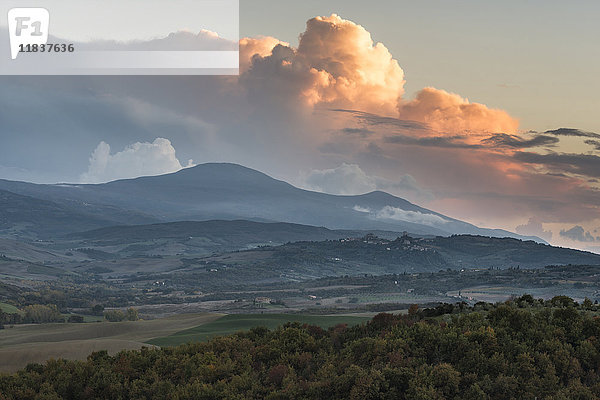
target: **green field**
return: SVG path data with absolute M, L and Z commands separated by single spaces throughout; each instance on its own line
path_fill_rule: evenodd
M 3 303 L 0 302 L 0 310 L 8 314 L 14 314 L 19 313 L 19 310 L 14 306 L 9 304 Z
M 146 343 L 159 346 L 174 346 L 190 342 L 205 341 L 212 337 L 232 334 L 241 331 L 249 330 L 254 327 L 262 326 L 270 329 L 274 329 L 288 322 L 297 322 L 310 324 L 319 326 L 323 328 L 328 328 L 340 324 L 356 325 L 365 322 L 371 318 L 365 317 L 351 316 L 345 315 L 333 316 L 297 315 L 285 314 L 230 314 L 211 322 L 189 329 L 183 330 L 172 335 L 160 338 L 152 339 Z

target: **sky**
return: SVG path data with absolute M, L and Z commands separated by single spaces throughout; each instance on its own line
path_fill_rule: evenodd
M 100 182 L 127 177 L 170 172 L 199 163 L 219 161 L 233 162 L 257 169 L 301 187 L 337 194 L 358 194 L 382 189 L 428 208 L 483 227 L 501 228 L 544 238 L 552 244 L 600 251 L 600 138 L 599 101 L 600 27 L 593 22 L 600 9 L 597 2 L 513 1 L 444 1 L 302 2 L 246 0 L 240 4 L 241 77 L 106 77 L 0 78 L 0 178 L 41 182 Z

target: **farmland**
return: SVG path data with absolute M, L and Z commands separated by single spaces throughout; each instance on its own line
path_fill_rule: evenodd
M 85 360 L 89 354 L 95 351 L 107 350 L 111 355 L 123 350 L 139 349 L 144 346 L 168 346 L 197 341 L 204 341 L 211 337 L 225 335 L 259 326 L 273 329 L 288 322 L 297 322 L 316 325 L 326 328 L 340 324 L 356 325 L 367 321 L 368 317 L 356 316 L 324 316 L 273 314 L 226 315 L 211 313 L 201 314 L 180 314 L 165 318 L 145 321 L 131 321 L 116 323 L 105 322 L 76 324 L 67 323 L 18 325 L 0 331 L 0 372 L 12 372 L 24 367 L 30 363 L 42 363 L 51 358 L 62 358 L 72 360 Z
M 161 319 L 143 321 L 112 323 L 108 322 L 76 324 L 65 323 L 30 325 L 18 325 L 0 331 L 0 372 L 11 372 L 23 367 L 30 363 L 40 363 L 52 358 L 60 358 L 76 360 L 84 360 L 92 351 L 107 350 L 112 354 L 125 349 L 138 349 L 144 346 L 148 346 L 147 342 L 153 338 L 167 336 L 180 331 L 216 320 L 221 317 L 221 314 L 203 313 L 205 314 L 183 314 Z
M 288 322 L 298 322 L 303 324 L 316 325 L 324 328 L 328 328 L 340 324 L 355 325 L 365 322 L 370 318 L 364 317 L 343 315 L 333 316 L 300 315 L 280 314 L 231 314 L 218 319 L 196 327 L 178 332 L 172 335 L 165 337 L 151 340 L 147 343 L 159 346 L 174 346 L 185 343 L 199 341 L 204 341 L 212 337 L 232 334 L 236 332 L 250 329 L 259 326 L 273 329 Z

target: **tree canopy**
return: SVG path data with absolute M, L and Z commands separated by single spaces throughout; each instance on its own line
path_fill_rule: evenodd
M 411 313 L 402 315 L 379 314 L 366 324 L 350 327 L 339 325 L 327 330 L 314 326 L 291 323 L 274 330 L 259 328 L 206 342 L 163 348 L 144 348 L 139 351 L 124 351 L 112 356 L 104 352 L 93 353 L 84 361 L 51 360 L 44 365 L 32 364 L 15 374 L 0 376 L 0 399 L 203 399 L 491 399 L 600 399 L 600 323 L 593 305 L 586 303 L 580 305 L 569 299 L 557 298 L 545 302 L 524 296 L 515 300 L 497 304 L 479 303 L 474 306 L 445 304 L 433 309 L 411 308 Z

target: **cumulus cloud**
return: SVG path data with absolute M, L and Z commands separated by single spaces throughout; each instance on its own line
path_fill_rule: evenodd
M 101 142 L 90 157 L 88 171 L 81 175 L 81 183 L 101 183 L 121 179 L 155 175 L 177 172 L 183 168 L 176 156 L 176 152 L 170 141 L 163 138 L 158 138 L 151 143 L 142 143 L 138 142 L 128 146 L 122 151 L 112 154 L 109 143 Z M 188 166 L 193 166 L 193 161 L 189 160 Z
M 433 129 L 439 132 L 474 132 L 497 133 L 501 132 L 513 134 L 517 132 L 519 124 L 517 120 L 502 110 L 489 108 L 483 104 L 473 103 L 459 95 L 430 87 L 420 90 L 413 100 L 399 104 L 399 117 L 426 123 Z
M 527 236 L 536 236 L 545 240 L 549 242 L 553 237 L 552 231 L 545 231 L 543 228 L 543 224 L 539 220 L 534 217 L 531 217 L 526 224 L 520 225 L 516 227 L 516 232 L 522 235 Z
M 306 31 L 301 35 L 298 49 L 278 43 L 268 55 L 255 54 L 251 56 L 252 65 L 241 78 L 242 83 L 250 89 L 251 94 L 260 91 L 265 96 L 265 89 L 269 95 L 274 95 L 278 99 L 299 100 L 307 106 L 324 105 L 335 107 L 348 107 L 385 114 L 395 114 L 398 102 L 404 91 L 404 72 L 385 46 L 380 43 L 374 43 L 369 32 L 361 26 L 333 14 L 328 17 L 317 17 L 308 21 Z M 248 60 L 246 54 L 243 59 Z
M 560 230 L 560 236 L 574 241 L 583 242 L 593 242 L 600 241 L 600 238 L 593 236 L 590 232 L 585 230 L 582 226 L 577 225 L 567 230 Z
M 272 54 L 273 49 L 278 45 L 286 46 L 289 47 L 289 43 L 281 41 L 271 36 L 262 36 L 255 38 L 242 38 L 239 43 L 240 61 L 240 73 L 246 72 L 252 64 L 252 61 L 255 56 L 260 57 L 266 57 Z
M 429 197 L 431 194 L 419 187 L 415 179 L 411 176 L 407 174 L 401 176 L 395 180 L 391 180 L 376 176 L 369 175 L 356 164 L 351 164 L 343 163 L 339 166 L 331 169 L 316 170 L 312 170 L 302 178 L 304 185 L 309 189 L 333 194 L 346 195 L 351 195 L 362 194 L 378 190 L 391 191 L 401 195 L 417 195 L 421 197 Z

